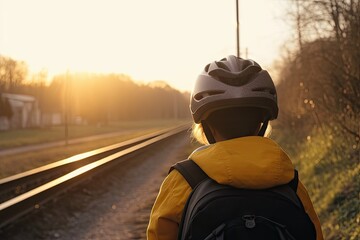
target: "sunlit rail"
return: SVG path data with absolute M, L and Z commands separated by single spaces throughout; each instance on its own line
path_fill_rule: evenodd
M 167 129 L 123 142 L 84 153 L 41 167 L 22 173 L 11 176 L 0 180 L 0 228 L 5 226 L 47 201 L 62 193 L 71 187 L 114 165 L 123 162 L 137 152 L 144 150 L 148 147 L 169 137 L 189 129 L 189 124 Z

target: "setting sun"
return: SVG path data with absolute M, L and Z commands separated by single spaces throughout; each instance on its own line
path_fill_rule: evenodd
M 31 71 L 35 72 L 46 69 L 50 77 L 67 70 L 75 72 L 120 73 L 127 74 L 137 81 L 146 82 L 161 80 L 167 81 L 171 86 L 183 90 L 190 90 L 194 79 L 208 61 L 213 61 L 230 54 L 236 54 L 236 17 L 235 1 L 168 1 L 164 0 L 146 1 L 117 1 L 113 0 L 99 1 L 56 1 L 36 0 L 32 1 L 16 0 L 0 0 L 0 54 L 24 61 L 28 64 Z M 283 1 L 273 1 L 258 0 L 254 1 L 240 1 L 240 40 L 242 56 L 246 54 L 267 68 L 278 57 L 280 48 L 289 35 L 289 27 L 282 19 L 286 5 Z

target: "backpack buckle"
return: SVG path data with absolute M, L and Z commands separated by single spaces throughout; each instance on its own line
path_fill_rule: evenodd
M 256 225 L 255 219 L 255 215 L 245 215 L 241 218 L 245 221 L 245 227 L 249 229 L 251 229 L 255 227 Z

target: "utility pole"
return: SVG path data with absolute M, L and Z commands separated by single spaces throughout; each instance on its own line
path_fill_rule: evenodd
M 239 15 L 239 4 L 238 0 L 236 0 L 236 17 L 237 27 L 236 31 L 237 41 L 237 57 L 240 57 L 240 32 Z
M 64 85 L 65 85 L 64 101 L 65 105 L 64 118 L 65 142 L 66 147 L 68 144 L 68 128 L 69 110 L 69 79 L 68 72 L 67 70 L 65 77 L 65 81 Z

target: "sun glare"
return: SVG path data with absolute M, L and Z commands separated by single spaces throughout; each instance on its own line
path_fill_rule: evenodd
M 67 71 L 80 72 L 125 73 L 138 81 L 164 80 L 174 87 L 184 90 L 191 88 L 193 80 L 207 62 L 216 60 L 230 54 L 236 54 L 236 39 L 235 2 L 225 1 L 167 1 L 163 0 L 147 1 L 87 1 L 83 0 L 73 1 L 68 0 L 58 1 L 35 0 L 31 1 L 17 0 L 0 0 L 0 54 L 24 61 L 29 65 L 31 71 L 35 72 L 46 69 L 50 76 Z M 274 22 L 274 16 L 280 15 L 279 4 L 263 0 L 255 1 L 240 1 L 241 41 L 241 52 L 266 64 L 270 64 L 277 49 L 274 44 L 280 45 L 279 37 L 284 26 L 280 24 L 265 27 L 263 23 Z M 270 9 L 274 14 L 269 14 Z

